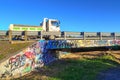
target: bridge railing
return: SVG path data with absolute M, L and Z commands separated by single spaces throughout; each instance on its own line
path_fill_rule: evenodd
M 120 38 L 120 33 L 116 32 L 118 33 L 103 32 L 50 32 L 36 31 L 0 31 L 0 36 L 7 36 L 10 42 L 11 40 L 12 42 L 13 37 L 16 36 L 24 36 L 24 40 L 27 41 L 29 37 L 30 39 L 31 35 L 32 37 L 36 37 L 34 38 L 38 40 L 40 39 L 43 39 L 43 37 L 51 35 L 58 36 L 56 39 L 61 40 L 79 40 L 77 39 L 82 40 L 119 40 Z

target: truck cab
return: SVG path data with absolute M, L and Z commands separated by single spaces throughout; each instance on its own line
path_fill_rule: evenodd
M 52 19 L 44 18 L 43 22 L 41 24 L 40 22 L 40 26 L 44 29 L 42 30 L 48 32 L 54 31 L 52 32 L 60 32 L 60 21 L 56 20 L 57 19 Z

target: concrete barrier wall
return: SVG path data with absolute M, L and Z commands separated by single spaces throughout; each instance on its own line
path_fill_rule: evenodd
M 59 58 L 59 54 L 56 58 L 56 55 L 54 55 L 51 49 L 55 49 L 70 48 L 74 48 L 87 47 L 91 47 L 108 46 L 116 46 L 120 45 L 120 40 L 84 40 L 86 41 L 82 40 L 51 40 L 47 41 L 43 40 L 41 40 L 37 42 L 25 49 L 13 56 L 8 59 L 0 64 L 0 71 L 1 79 L 17 77 L 23 76 L 23 75 L 28 73 L 38 68 L 39 67 L 41 67 L 48 64 L 53 61 L 57 59 L 58 58 Z M 60 55 L 60 56 L 63 55 L 68 53 L 66 52 L 62 52 Z
M 1 79 L 5 79 L 6 77 L 6 79 L 10 78 L 23 76 L 23 75 L 32 71 L 33 70 L 35 70 L 35 68 L 40 67 L 41 67 L 48 64 L 56 59 L 51 53 L 50 51 L 45 48 L 46 44 L 46 41 L 42 40 L 38 42 L 27 48 L 15 55 L 11 57 L 2 63 L 0 65 L 0 71 Z
M 114 46 L 119 46 L 120 44 L 120 40 L 49 40 L 47 43 L 47 49 L 53 49 L 66 48 L 74 48 L 87 47 L 101 47 Z

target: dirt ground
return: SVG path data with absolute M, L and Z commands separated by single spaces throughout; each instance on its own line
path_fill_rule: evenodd
M 114 57 L 114 59 L 115 57 L 117 61 L 120 62 L 120 50 L 112 50 L 106 51 L 102 50 L 104 51 L 91 51 L 77 52 L 73 53 L 75 54 L 70 54 L 66 55 L 63 57 L 61 58 L 94 58 L 99 57 L 105 55 L 110 55 Z
M 82 52 L 77 52 L 74 54 L 70 54 L 63 57 L 64 58 L 73 58 L 71 59 L 75 58 L 73 59 L 80 58 L 94 58 L 99 57 L 103 55 L 109 55 L 113 56 L 116 60 L 116 62 L 120 63 L 120 50 L 115 51 L 111 50 L 112 51 L 96 51 Z M 116 66 L 118 67 L 111 68 L 105 71 L 100 72 L 97 76 L 97 79 L 95 80 L 120 80 L 120 66 Z

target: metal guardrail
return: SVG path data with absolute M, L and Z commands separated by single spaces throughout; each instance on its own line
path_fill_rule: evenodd
M 0 31 L 0 35 L 8 35 L 8 31 Z
M 15 35 L 19 36 L 23 36 L 23 35 L 27 37 L 28 36 L 41 36 L 41 40 L 42 38 L 42 37 L 47 35 L 47 36 L 51 35 L 60 36 L 60 37 L 56 39 L 82 39 L 93 40 L 91 39 L 96 40 L 107 40 L 120 39 L 120 33 L 116 32 L 118 33 L 103 32 L 49 32 L 35 31 L 0 31 L 0 36 L 9 36 L 9 40 L 11 40 L 13 35 L 14 37 Z

